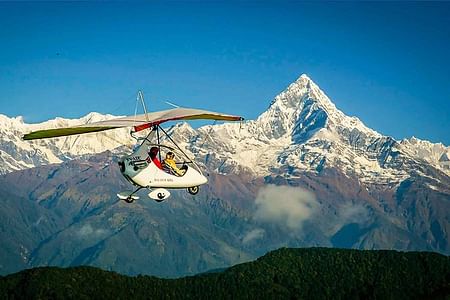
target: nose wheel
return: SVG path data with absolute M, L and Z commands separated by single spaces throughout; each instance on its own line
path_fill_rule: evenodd
M 191 187 L 187 188 L 187 191 L 192 195 L 196 195 L 199 191 L 199 186 L 193 186 L 195 187 Z

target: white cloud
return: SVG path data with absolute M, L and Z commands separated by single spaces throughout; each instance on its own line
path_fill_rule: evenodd
M 107 233 L 107 231 L 103 229 L 97 229 L 93 228 L 90 224 L 86 224 L 82 226 L 77 233 L 78 236 L 82 238 L 91 237 L 98 237 L 103 235 Z
M 285 226 L 291 230 L 301 229 L 303 222 L 310 218 L 317 210 L 319 206 L 314 194 L 304 189 L 296 187 L 268 185 L 259 190 L 255 201 L 256 209 L 254 216 L 255 220 L 262 222 L 273 223 Z
M 334 235 L 338 231 L 344 226 L 348 224 L 353 223 L 363 224 L 370 220 L 370 216 L 368 208 L 360 204 L 356 204 L 348 202 L 338 207 L 337 212 L 337 216 L 333 220 L 329 220 L 326 224 L 325 228 L 328 228 L 327 232 L 331 235 Z
M 338 211 L 339 213 L 340 219 L 346 223 L 362 223 L 366 221 L 369 217 L 369 213 L 367 209 L 367 208 L 360 204 L 353 204 L 349 202 L 341 206 Z
M 246 244 L 255 240 L 261 239 L 264 235 L 265 234 L 265 230 L 260 228 L 257 228 L 250 231 L 243 237 L 242 242 L 244 244 Z

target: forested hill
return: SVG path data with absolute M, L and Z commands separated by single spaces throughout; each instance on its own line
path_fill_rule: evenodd
M 255 261 L 238 265 L 217 273 L 210 273 L 176 279 L 162 279 L 150 276 L 130 277 L 90 267 L 76 267 L 64 269 L 53 267 L 38 268 L 27 270 L 0 278 L 0 299 L 36 299 L 61 298 L 84 299 L 88 298 L 105 299 L 127 299 L 132 298 L 171 299 L 269 299 L 278 298 L 291 299 L 300 298 L 309 299 L 313 298 L 346 299 L 353 298 L 366 299 L 370 298 L 385 299 L 450 299 L 450 257 L 428 252 L 369 251 L 323 248 L 293 249 L 283 248 L 269 253 Z

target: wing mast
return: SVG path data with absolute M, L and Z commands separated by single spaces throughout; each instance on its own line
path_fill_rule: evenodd
M 138 92 L 138 100 L 139 98 L 141 102 L 144 110 L 144 113 L 146 117 L 147 122 L 150 122 L 148 116 L 146 105 L 144 99 L 143 93 L 140 89 Z

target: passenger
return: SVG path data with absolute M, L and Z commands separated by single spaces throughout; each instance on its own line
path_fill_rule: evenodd
M 157 155 L 159 151 L 158 147 L 152 147 L 149 152 L 149 154 L 150 158 L 157 167 L 162 170 L 163 169 L 161 163 L 157 157 Z
M 183 176 L 185 173 L 187 169 L 186 165 L 181 168 L 179 168 L 177 167 L 174 159 L 175 155 L 173 152 L 169 151 L 168 153 L 167 151 L 166 157 L 163 161 L 163 168 L 167 173 L 179 176 Z

